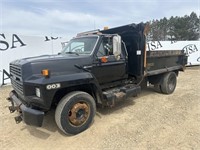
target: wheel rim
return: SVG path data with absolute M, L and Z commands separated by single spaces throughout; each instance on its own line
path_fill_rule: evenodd
M 87 103 L 83 102 L 79 102 L 79 103 L 74 104 L 70 110 L 68 114 L 68 117 L 71 124 L 75 126 L 79 126 L 84 124 L 87 120 L 89 116 L 90 112 L 90 108 Z
M 168 84 L 170 91 L 173 91 L 175 87 L 175 77 L 171 76 L 168 81 Z

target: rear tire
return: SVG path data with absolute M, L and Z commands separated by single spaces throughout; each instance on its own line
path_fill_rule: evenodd
M 85 92 L 76 91 L 68 94 L 64 97 L 61 100 L 57 106 L 55 114 L 55 120 L 58 127 L 66 134 L 77 134 L 85 130 L 90 126 L 93 121 L 95 115 L 96 109 L 96 107 L 95 102 L 92 96 Z
M 162 92 L 162 93 L 166 94 L 170 94 L 173 93 L 176 87 L 177 80 L 176 75 L 174 72 L 168 72 L 170 73 L 166 73 L 163 77 L 163 79 L 161 83 L 160 88 Z

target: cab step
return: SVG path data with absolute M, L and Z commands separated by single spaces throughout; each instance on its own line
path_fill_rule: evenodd
M 133 84 L 128 84 L 130 85 L 121 86 L 123 87 L 118 87 L 104 91 L 103 92 L 103 97 L 106 102 L 106 105 L 111 106 L 111 107 L 114 106 L 117 101 L 124 100 L 128 98 L 128 97 L 135 96 L 141 92 L 141 87 L 137 85 Z

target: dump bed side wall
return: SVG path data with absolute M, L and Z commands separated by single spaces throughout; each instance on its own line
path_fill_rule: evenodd
M 181 70 L 183 70 L 187 62 L 187 58 L 184 53 L 184 51 L 180 50 L 170 50 L 163 51 L 163 50 L 161 51 L 147 51 L 147 60 L 146 71 L 147 75 L 153 75 L 162 73 L 170 71 Z

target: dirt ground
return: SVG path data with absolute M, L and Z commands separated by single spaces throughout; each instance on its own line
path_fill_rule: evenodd
M 16 124 L 13 117 L 16 116 L 16 113 L 12 114 L 8 111 L 9 102 L 5 100 L 11 88 L 10 86 L 0 88 L 0 149 L 21 149 L 19 150 L 28 149 L 66 149 L 73 150 L 78 149 L 97 150 L 106 149 L 111 150 L 126 149 L 130 150 L 134 149 L 167 149 L 171 150 L 176 149 L 193 149 L 200 150 L 200 67 L 192 67 L 187 69 L 184 73 L 180 72 L 178 79 L 177 87 L 174 93 L 170 95 L 165 95 L 154 92 L 152 88 L 145 89 L 138 97 L 135 97 L 120 103 L 115 108 L 98 109 L 98 112 L 92 125 L 89 129 L 75 136 L 66 136 L 59 131 L 54 121 L 54 111 L 49 112 L 45 118 L 44 123 L 42 128 L 38 128 L 25 125 L 24 123 Z

